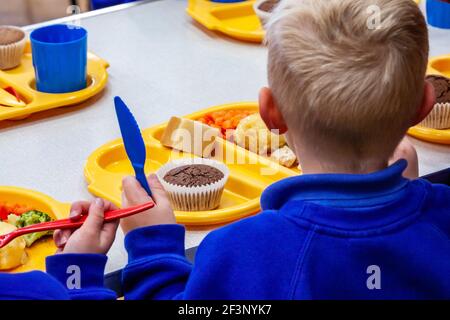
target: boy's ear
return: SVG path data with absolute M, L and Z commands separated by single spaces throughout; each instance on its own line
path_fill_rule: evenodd
M 280 134 L 286 133 L 288 129 L 283 117 L 275 101 L 270 88 L 264 87 L 260 90 L 259 97 L 259 110 L 261 117 L 265 123 L 269 130 L 274 130 L 278 129 Z
M 412 125 L 413 126 L 417 125 L 419 123 L 430 113 L 434 106 L 436 101 L 435 92 L 435 90 L 433 86 L 430 82 L 426 81 L 425 80 L 424 93 L 423 98 L 420 106 L 418 110 L 417 109 L 416 117 L 413 122 Z

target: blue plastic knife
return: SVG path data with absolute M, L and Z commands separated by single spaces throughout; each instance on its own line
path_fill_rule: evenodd
M 114 99 L 116 112 L 122 136 L 126 152 L 131 163 L 134 169 L 136 178 L 151 197 L 152 194 L 145 175 L 144 169 L 146 158 L 146 148 L 138 125 L 132 113 L 120 97 L 116 96 Z

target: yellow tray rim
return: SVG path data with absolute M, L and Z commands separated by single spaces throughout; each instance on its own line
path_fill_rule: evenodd
M 29 199 L 46 204 L 51 210 L 56 219 L 63 219 L 68 217 L 70 211 L 71 203 L 66 203 L 60 202 L 49 196 L 43 193 L 33 190 L 19 187 L 11 186 L 0 186 L 0 194 L 11 193 L 24 198 Z M 24 266 L 20 266 L 10 270 L 3 270 L 0 272 L 12 273 L 30 271 L 35 269 Z M 45 271 L 45 267 L 39 270 Z M 30 256 L 29 259 L 33 259 Z M 56 245 L 55 250 L 56 252 Z
M 240 219 L 244 217 L 256 214 L 260 211 L 260 198 L 258 197 L 236 206 L 231 209 L 227 208 L 209 211 L 186 212 L 182 211 L 176 211 L 175 214 L 178 223 L 186 225 L 210 225 L 226 223 Z M 98 165 L 98 161 L 103 155 L 112 149 L 123 145 L 122 140 L 119 138 L 105 144 L 96 149 L 87 159 L 84 170 L 84 175 L 88 185 L 88 189 L 92 194 L 106 199 L 114 203 L 115 205 L 120 206 L 120 200 L 113 197 L 108 190 L 112 173 L 105 170 Z M 194 119 L 205 113 L 226 109 L 247 108 L 257 108 L 258 102 L 236 102 L 211 107 L 197 111 L 181 117 Z M 240 152 L 244 152 L 249 156 L 258 158 L 261 161 L 277 167 L 285 176 L 292 176 L 300 173 L 284 167 L 268 159 L 261 159 L 260 156 L 224 140 L 224 143 L 229 143 Z M 144 140 L 148 146 L 152 146 L 161 147 L 160 142 L 152 137 L 152 133 L 166 126 L 167 122 L 142 130 Z
M 0 121 L 9 119 L 14 120 L 20 120 L 25 118 L 34 113 L 56 108 L 77 104 L 85 101 L 101 92 L 105 88 L 108 78 L 107 68 L 109 67 L 109 63 L 105 60 L 90 52 L 88 54 L 87 73 L 92 83 L 86 88 L 82 90 L 74 92 L 59 94 L 55 94 L 40 92 L 31 88 L 29 84 L 35 77 L 34 70 L 28 69 L 20 74 L 9 74 L 15 69 L 5 72 L 0 70 L 0 81 L 7 86 L 11 86 L 22 93 L 27 99 L 32 101 L 24 107 L 1 107 L 0 117 Z M 24 54 L 29 59 L 31 55 L 30 43 L 27 41 L 27 48 Z
M 212 15 L 211 12 L 219 10 L 222 8 L 252 6 L 256 1 L 246 1 L 235 3 L 219 3 L 206 0 L 189 0 L 186 12 L 195 20 L 210 30 L 217 31 L 236 39 L 251 42 L 261 43 L 264 39 L 265 33 L 263 29 L 252 32 L 230 27 L 219 19 Z M 194 3 L 200 3 L 197 5 Z
M 206 0 L 189 0 L 186 12 L 195 20 L 210 30 L 217 31 L 236 39 L 251 42 L 261 43 L 264 39 L 265 35 L 265 30 L 262 29 L 257 31 L 252 32 L 230 27 L 219 19 L 213 16 L 211 12 L 225 8 L 248 6 L 252 6 L 256 1 L 253 0 L 234 3 L 219 3 Z M 418 5 L 421 1 L 419 0 L 413 0 Z

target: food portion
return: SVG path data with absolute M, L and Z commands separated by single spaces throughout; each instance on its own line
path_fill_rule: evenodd
M 267 23 L 270 18 L 271 14 L 277 5 L 279 4 L 280 0 L 259 0 L 254 3 L 253 7 L 256 14 L 259 18 L 263 26 Z
M 293 167 L 295 163 L 296 165 L 297 159 L 293 151 L 287 146 L 283 146 L 283 147 L 276 150 L 271 154 L 271 159 L 277 162 L 286 167 Z
M 31 207 L 27 205 L 19 204 L 9 204 L 5 202 L 0 203 L 0 221 L 7 223 L 13 226 L 18 228 L 22 228 L 27 226 L 45 222 L 48 222 L 53 220 L 49 215 L 41 211 L 35 210 Z M 40 232 L 28 234 L 21 237 L 25 242 L 27 247 L 30 247 L 36 241 L 45 236 L 52 235 L 52 231 L 47 231 L 45 232 Z
M 225 175 L 219 170 L 211 166 L 202 164 L 196 164 L 192 165 L 186 165 L 174 168 L 165 174 L 164 179 L 165 181 L 174 185 L 181 186 L 191 187 L 207 185 L 218 181 L 222 179 Z
M 49 222 L 53 219 L 47 214 L 40 211 L 35 210 L 31 210 L 22 214 L 23 215 L 13 217 L 16 228 L 20 228 L 40 223 Z M 47 236 L 52 235 L 52 231 L 46 231 L 42 232 L 38 232 L 24 235 L 23 237 L 26 243 L 26 246 L 29 247 L 36 241 L 43 237 Z M 7 217 L 10 222 L 11 220 L 11 215 Z
M 257 112 L 252 110 L 230 109 L 232 110 L 222 110 L 209 113 L 201 117 L 197 120 L 211 127 L 220 129 L 223 138 L 228 140 L 233 137 L 233 132 L 236 128 L 242 119 Z
M 234 141 L 240 146 L 246 149 L 261 155 L 267 155 L 278 148 L 283 147 L 286 143 L 284 136 L 273 133 L 267 128 L 261 117 L 257 112 L 241 120 L 238 125 L 234 133 Z
M 178 150 L 194 154 L 201 157 L 209 157 L 213 150 L 215 138 L 220 136 L 221 134 L 220 130 L 200 122 L 176 117 L 172 117 L 169 122 L 161 138 L 161 143 L 165 146 Z
M 257 7 L 261 10 L 267 12 L 272 12 L 273 10 L 279 2 L 279 0 L 267 0 L 260 3 L 261 4 Z
M 425 127 L 437 129 L 450 129 L 450 79 L 442 76 L 434 75 L 430 75 L 425 78 L 434 86 L 436 98 L 436 103 L 433 108 L 429 115 L 419 124 Z
M 259 113 L 255 110 L 239 109 L 228 109 L 208 113 L 194 120 L 176 117 L 172 117 L 168 123 L 160 139 L 161 143 L 165 146 L 201 157 L 208 158 L 212 155 L 216 145 L 214 140 L 218 137 L 221 137 L 259 155 L 268 157 L 286 167 L 293 167 L 297 162 L 296 156 L 291 149 L 287 146 L 285 137 L 272 132 L 267 128 Z
M 27 259 L 27 255 L 25 251 L 26 244 L 25 240 L 21 237 L 15 239 L 8 244 L 2 248 L 0 248 L 0 270 L 5 270 L 12 269 L 26 263 Z M 0 235 L 7 234 L 17 229 L 14 225 L 4 222 L 0 222 Z
M 20 204 L 9 204 L 5 202 L 0 202 L 0 221 L 5 220 L 7 220 L 9 215 L 12 214 L 19 216 L 24 213 L 33 209 L 29 206 Z
M 21 29 L 17 27 L 9 26 L 0 26 L 0 70 L 6 70 L 11 69 L 16 67 L 20 64 L 23 53 L 25 48 L 26 42 L 26 36 L 25 32 Z
M 219 207 L 223 191 L 228 178 L 229 172 L 228 168 L 224 163 L 210 159 L 193 158 L 195 159 L 181 159 L 170 162 L 161 167 L 157 172 L 158 177 L 169 196 L 171 203 L 175 210 L 184 211 L 195 211 L 212 210 Z
M 201 117 L 197 120 L 212 127 L 220 129 L 222 137 L 248 150 L 263 156 L 266 156 L 286 167 L 292 168 L 297 162 L 295 154 L 286 144 L 286 140 L 284 135 L 279 135 L 272 132 L 268 129 L 258 112 L 254 110 L 247 110 L 238 109 L 234 110 L 223 110 L 209 113 Z

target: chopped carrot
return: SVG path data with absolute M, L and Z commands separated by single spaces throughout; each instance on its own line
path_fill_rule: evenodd
M 231 109 L 233 110 L 222 110 L 213 112 L 206 114 L 199 118 L 197 120 L 212 127 L 221 129 L 222 134 L 225 139 L 226 137 L 226 130 L 234 130 L 242 119 L 257 112 L 250 110 Z

